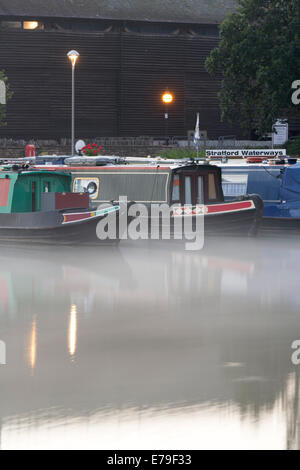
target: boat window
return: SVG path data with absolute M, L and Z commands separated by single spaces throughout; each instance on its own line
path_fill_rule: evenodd
M 222 184 L 223 192 L 225 197 L 234 197 L 247 194 L 248 176 L 249 175 L 231 174 L 222 174 Z
M 209 200 L 216 200 L 217 198 L 216 188 L 215 181 L 215 174 L 213 173 L 209 173 L 208 178 L 208 196 Z
M 88 192 L 90 195 L 91 199 L 95 199 L 98 197 L 99 189 L 99 179 L 97 178 L 93 178 L 79 177 L 74 179 L 73 186 L 73 192 Z
M 197 181 L 197 197 L 196 204 L 202 204 L 204 203 L 204 199 L 203 182 L 203 178 L 202 176 L 198 176 Z
M 191 176 L 186 176 L 185 179 L 185 204 L 191 205 L 192 203 L 191 183 Z
M 23 24 L 23 30 L 29 30 L 31 31 L 40 29 L 44 29 L 44 25 L 41 23 L 35 20 L 30 20 L 32 21 L 24 21 Z
M 179 175 L 174 175 L 173 180 L 172 197 L 172 201 L 175 202 L 179 202 L 180 200 L 180 182 Z

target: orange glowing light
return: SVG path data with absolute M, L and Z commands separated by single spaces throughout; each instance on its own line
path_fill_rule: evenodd
M 162 101 L 166 104 L 170 104 L 172 103 L 174 99 L 173 94 L 167 91 L 168 92 L 164 92 L 162 96 Z
M 29 30 L 33 30 L 38 28 L 39 27 L 39 23 L 36 21 L 24 21 L 23 24 L 23 29 Z

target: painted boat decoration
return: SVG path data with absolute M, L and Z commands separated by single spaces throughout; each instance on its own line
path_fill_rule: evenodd
M 71 175 L 65 172 L 41 171 L 1 171 L 0 176 L 0 243 L 6 242 L 12 244 L 17 242 L 27 244 L 59 244 L 68 245 L 72 244 L 89 245 L 111 242 L 115 243 L 118 240 L 100 240 L 96 233 L 97 224 L 110 213 L 114 211 L 118 217 L 120 208 L 117 204 L 109 207 L 96 210 L 91 208 L 89 194 L 85 192 L 75 193 L 71 192 Z
M 143 204 L 148 207 L 154 204 L 166 204 L 170 206 L 178 205 L 172 216 L 172 224 L 177 217 L 193 216 L 196 221 L 197 216 L 204 216 L 204 229 L 206 235 L 250 235 L 256 233 L 262 219 L 263 204 L 260 198 L 255 195 L 250 196 L 246 195 L 235 199 L 228 204 L 224 198 L 221 182 L 221 168 L 212 165 L 182 162 L 176 163 L 159 162 L 148 164 L 108 164 L 101 166 L 78 165 L 74 160 L 74 165 L 68 166 L 47 166 L 48 170 L 59 171 L 65 170 L 72 173 L 72 192 L 89 192 L 92 203 L 96 208 L 100 203 L 113 201 L 118 204 L 121 196 L 126 196 L 128 201 Z M 160 223 L 164 224 L 163 215 L 157 220 L 150 214 L 150 225 Z M 179 212 L 181 206 L 185 208 Z

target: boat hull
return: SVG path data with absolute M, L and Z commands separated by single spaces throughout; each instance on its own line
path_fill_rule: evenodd
M 199 206 L 194 209 L 189 207 L 179 207 L 177 213 L 170 218 L 158 217 L 148 217 L 144 224 L 147 226 L 149 236 L 153 238 L 153 233 L 159 234 L 158 239 L 167 239 L 167 234 L 170 233 L 171 238 L 175 238 L 175 233 L 182 234 L 182 238 L 190 239 L 197 231 L 205 237 L 248 236 L 256 236 L 259 230 L 262 218 L 263 208 L 263 203 L 259 197 L 253 195 L 236 201 L 232 201 L 228 203 L 205 206 Z
M 257 216 L 257 209 L 253 209 L 239 213 L 234 213 L 214 215 L 210 215 L 205 217 L 204 226 L 204 230 L 205 236 L 255 236 L 258 232 L 260 224 L 260 220 Z
M 101 244 L 108 245 L 113 245 L 119 243 L 119 234 L 117 230 L 116 237 L 103 240 L 98 238 L 97 233 L 97 227 L 99 222 L 104 219 L 107 215 L 103 215 L 95 216 L 69 222 L 65 221 L 66 214 L 54 212 L 42 212 L 18 214 L 0 214 L 0 244 L 14 244 L 35 245 L 39 244 L 56 245 L 82 245 L 95 246 Z M 74 214 L 67 213 L 67 217 Z M 115 218 L 119 217 L 118 211 Z

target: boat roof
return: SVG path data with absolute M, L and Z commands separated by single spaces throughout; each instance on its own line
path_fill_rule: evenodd
M 42 175 L 47 174 L 53 176 L 53 171 L 47 170 L 32 170 L 26 171 L 27 170 L 23 171 L 19 174 L 24 174 L 28 175 L 32 174 L 37 175 L 35 174 Z M 68 173 L 67 173 L 63 171 L 57 171 L 56 170 L 55 175 L 68 176 Z
M 77 166 L 83 166 L 88 167 L 101 166 L 105 167 L 115 165 L 122 166 L 120 165 L 149 166 L 161 166 L 165 165 L 169 166 L 176 166 L 190 163 L 192 161 L 204 164 L 209 163 L 223 168 L 234 167 L 250 168 L 257 167 L 266 167 L 289 166 L 291 163 L 280 163 L 280 165 L 275 165 L 265 161 L 261 163 L 250 163 L 244 158 L 235 158 L 229 159 L 226 163 L 220 158 L 194 158 L 190 159 L 186 157 L 177 159 L 165 158 L 159 156 L 151 157 L 121 157 L 114 155 L 103 155 L 95 157 L 76 156 L 72 157 L 69 155 L 42 155 L 44 156 L 31 157 L 21 159 L 25 163 L 36 163 L 35 167 L 40 167 L 44 163 L 46 167 L 59 166 L 70 166 L 73 168 Z M 103 162 L 103 166 L 98 164 Z
M 63 172 L 63 170 L 70 172 L 77 170 L 82 170 L 80 171 L 89 170 L 101 171 L 118 170 L 142 170 L 140 169 L 151 171 L 160 169 L 161 170 L 166 170 L 171 171 L 179 169 L 195 167 L 206 169 L 220 168 L 213 164 L 201 163 L 200 164 L 189 162 L 184 162 L 175 164 L 173 163 L 169 164 L 156 162 L 156 164 L 137 164 L 115 165 L 93 166 L 85 166 L 51 165 L 47 165 L 48 171 L 51 172 Z M 39 170 L 43 168 L 43 166 L 36 165 L 35 167 Z
M 70 173 L 69 173 L 65 171 L 55 171 L 39 169 L 28 170 L 24 170 L 20 169 L 19 171 L 14 171 L 10 169 L 8 170 L 3 169 L 0 173 L 0 177 L 4 177 L 9 174 L 10 175 L 22 176 L 27 175 L 35 175 L 33 176 L 45 175 L 45 174 L 53 177 L 58 175 L 66 177 L 66 176 L 70 176 Z

